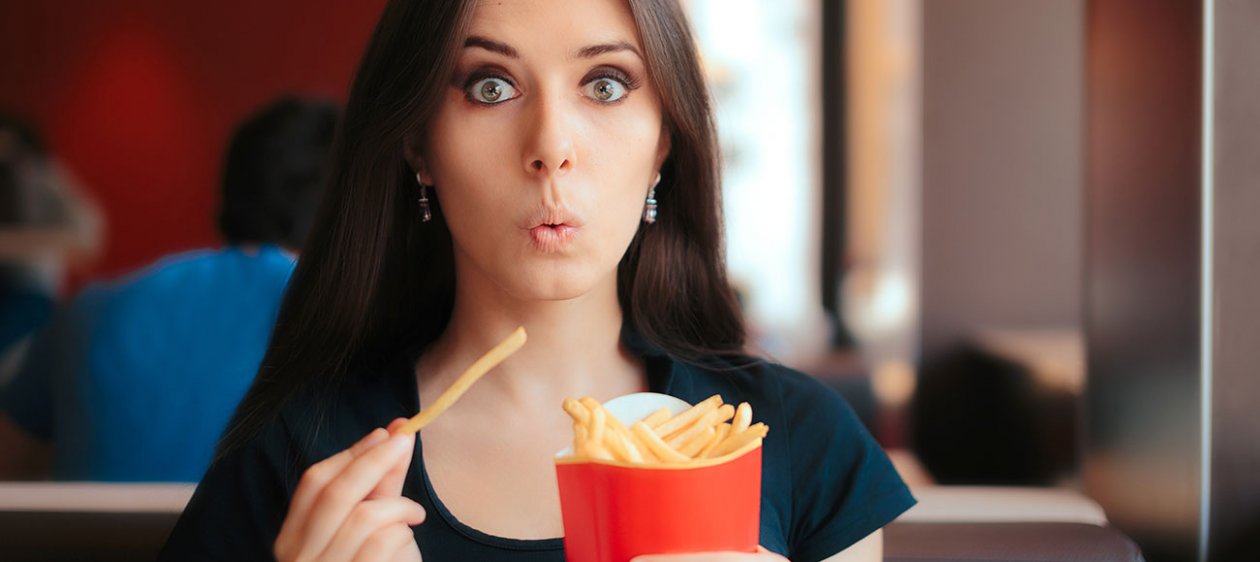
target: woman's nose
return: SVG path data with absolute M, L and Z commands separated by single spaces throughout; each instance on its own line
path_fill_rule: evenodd
M 527 173 L 540 179 L 563 175 L 571 170 L 576 163 L 576 153 L 572 134 L 571 113 L 557 95 L 542 95 L 534 98 L 532 107 L 533 117 L 527 124 L 528 141 L 525 145 L 524 161 Z

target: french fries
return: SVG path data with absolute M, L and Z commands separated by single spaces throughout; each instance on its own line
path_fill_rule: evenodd
M 627 427 L 593 398 L 587 397 L 581 399 L 565 398 L 561 407 L 573 419 L 574 433 L 573 456 L 577 458 L 607 460 L 646 465 L 683 465 L 706 459 L 713 459 L 758 446 L 768 433 L 768 427 L 763 423 L 751 423 L 752 412 L 748 403 L 741 403 L 738 407 L 722 403 L 721 395 L 715 395 L 675 415 L 664 407 Z

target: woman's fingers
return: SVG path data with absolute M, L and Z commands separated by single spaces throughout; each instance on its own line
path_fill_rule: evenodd
M 394 524 L 381 529 L 368 538 L 354 558 L 352 562 L 373 562 L 403 560 L 420 561 L 420 554 L 411 528 L 402 524 Z
M 367 498 L 368 494 L 377 487 L 382 479 L 397 463 L 399 458 L 410 454 L 410 440 L 404 436 L 395 436 L 365 451 L 355 458 L 338 474 L 321 489 L 311 506 L 305 524 L 298 528 L 302 538 L 302 552 L 321 552 L 337 529 L 341 526 L 355 506 Z
M 304 473 L 291 500 L 287 515 L 276 541 L 275 547 L 277 558 L 288 558 L 281 553 L 290 552 L 300 540 L 300 530 L 305 528 L 312 504 L 325 487 L 355 459 L 387 439 L 389 435 L 385 429 L 377 428 L 349 448 L 309 467 Z
M 377 487 L 369 494 L 368 498 L 392 497 L 401 495 L 406 477 L 412 463 L 412 454 L 408 454 L 398 460 L 397 464 L 388 472 Z M 396 418 L 386 427 L 391 436 L 396 428 L 406 423 L 406 418 Z M 410 434 L 404 437 L 410 441 L 410 450 L 414 452 L 415 440 L 414 434 Z
M 368 549 L 375 537 L 391 528 L 401 524 L 408 532 L 407 536 L 411 537 L 410 526 L 420 524 L 425 519 L 425 511 L 419 504 L 409 499 L 400 497 L 394 497 L 363 501 L 357 504 L 335 534 L 319 559 L 327 561 L 342 561 L 354 559 L 359 553 Z M 388 554 L 397 549 L 398 545 L 391 539 L 386 545 L 370 547 L 383 549 Z M 376 541 L 385 541 L 382 537 Z

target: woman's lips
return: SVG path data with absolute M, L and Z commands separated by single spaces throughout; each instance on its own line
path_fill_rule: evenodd
M 529 229 L 531 241 L 538 250 L 544 253 L 560 253 L 573 241 L 577 233 L 577 227 L 566 224 L 542 224 Z

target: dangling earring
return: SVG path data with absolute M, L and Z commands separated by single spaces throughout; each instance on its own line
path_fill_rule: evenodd
M 432 218 L 431 210 L 429 200 L 427 196 L 427 185 L 424 184 L 419 173 L 417 173 L 416 178 L 420 188 L 419 204 L 422 217 L 422 222 L 430 222 Z
M 662 177 L 659 172 L 649 190 L 646 200 L 646 204 L 644 212 L 643 221 L 648 224 L 653 224 L 656 220 L 658 212 L 658 204 L 655 198 L 655 189 Z

